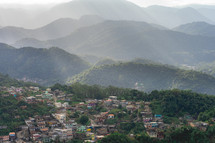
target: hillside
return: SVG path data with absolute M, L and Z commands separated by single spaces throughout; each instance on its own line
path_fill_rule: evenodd
M 90 26 L 101 22 L 103 21 L 103 19 L 97 16 L 89 15 L 88 16 L 84 16 L 77 20 L 76 19 L 66 18 L 61 18 L 54 21 L 49 24 L 39 28 L 35 29 L 26 29 L 18 27 L 12 27 L 10 26 L 1 28 L 0 31 L 0 38 L 1 36 L 0 42 L 11 44 L 16 43 L 14 42 L 20 41 L 18 42 L 21 44 L 17 46 L 23 47 L 26 45 L 22 45 L 22 41 L 19 40 L 21 40 L 26 38 L 30 39 L 31 38 L 37 40 L 48 40 L 62 37 L 66 36 L 70 34 L 76 30 L 82 27 Z M 27 40 L 31 43 L 35 43 L 34 42 Z
M 160 65 L 139 64 L 130 62 L 131 63 L 124 63 L 112 65 L 106 65 L 92 68 L 74 77 L 70 82 L 71 83 L 79 82 L 81 83 L 93 85 L 96 84 L 104 86 L 108 86 L 111 85 L 119 87 L 128 88 L 135 88 L 146 91 L 158 90 L 169 89 L 174 89 L 174 88 L 186 90 L 192 90 L 196 92 L 206 93 L 211 94 L 215 94 L 215 89 L 214 87 L 215 83 L 215 79 L 211 76 L 197 72 L 191 71 L 182 70 L 166 66 Z
M 65 79 L 81 72 L 89 67 L 88 63 L 87 63 L 79 57 L 68 53 L 63 50 L 57 48 L 43 49 L 39 49 L 33 48 L 27 47 L 29 48 L 13 49 L 6 49 L 8 48 L 1 49 L 0 47 L 0 72 L 6 74 L 8 74 L 13 77 L 19 79 L 26 79 L 31 81 L 35 81 L 40 84 L 44 85 L 48 85 L 56 83 L 56 82 L 63 83 Z
M 194 23 L 190 23 L 179 26 L 173 29 L 174 30 L 176 31 L 185 33 L 193 35 L 200 35 L 204 36 L 215 37 L 215 25 L 213 25 L 203 22 L 192 22 Z
M 0 86 L 4 86 L 11 87 L 9 86 L 19 87 L 26 86 L 30 86 L 35 85 L 33 86 L 38 86 L 38 85 L 34 83 L 26 82 L 19 81 L 8 76 L 9 75 L 4 75 L 0 73 Z
M 203 63 L 199 64 L 196 68 L 196 70 L 200 71 L 213 76 L 215 77 L 215 60 L 214 62 L 208 63 Z

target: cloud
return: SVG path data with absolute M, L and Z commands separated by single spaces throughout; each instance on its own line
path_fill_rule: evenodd
M 60 3 L 70 1 L 72 0 L 0 0 L 0 3 L 3 4 L 41 4 L 56 3 Z

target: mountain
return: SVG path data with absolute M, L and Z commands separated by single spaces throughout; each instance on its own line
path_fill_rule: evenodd
M 15 48 L 9 45 L 4 43 L 0 43 L 0 50 L 4 50 L 5 49 L 6 50 L 11 49 L 15 49 Z
M 206 74 L 200 73 L 199 72 L 182 70 L 162 65 L 139 64 L 139 63 L 130 62 L 128 63 L 123 63 L 111 65 L 105 65 L 92 68 L 76 76 L 72 79 L 70 83 L 80 82 L 81 83 L 93 85 L 95 84 L 105 86 L 109 86 L 109 85 L 126 88 L 135 88 L 143 90 L 147 92 L 153 90 L 174 89 L 174 88 L 186 90 L 192 90 L 196 92 L 206 93 L 210 94 L 214 94 L 215 90 L 214 86 L 215 84 L 215 78 Z
M 90 26 L 101 22 L 103 21 L 103 19 L 97 16 L 89 15 L 88 16 L 84 16 L 77 20 L 69 18 L 62 18 L 52 22 L 53 23 L 51 23 L 40 28 L 34 29 L 27 29 L 16 27 L 4 27 L 0 29 L 0 38 L 1 36 L 0 42 L 11 44 L 12 44 L 17 41 L 19 41 L 20 45 L 18 46 L 24 46 L 26 45 L 22 45 L 22 39 L 31 39 L 31 41 L 35 42 L 39 40 L 48 40 L 62 37 L 66 36 L 70 34 L 76 30 L 82 27 Z
M 215 13 L 214 15 L 215 9 L 215 5 L 203 5 L 191 4 L 193 5 L 188 5 L 188 6 L 193 8 L 197 10 L 201 15 L 203 15 L 209 19 L 210 19 L 214 21 L 215 21 Z
M 193 8 L 189 7 L 181 8 L 176 8 L 160 6 L 151 6 L 144 9 L 144 10 L 150 14 L 155 20 L 156 18 L 157 24 L 159 24 L 165 26 L 169 28 L 173 28 L 180 25 L 193 22 L 202 21 L 209 23 L 213 23 L 213 20 L 211 20 L 198 12 L 198 11 Z
M 213 37 L 208 37 L 184 34 L 184 33 L 167 30 L 160 29 L 153 25 L 144 22 L 124 21 L 107 21 L 91 26 L 78 29 L 70 35 L 62 38 L 46 41 L 39 43 L 45 47 L 49 47 L 56 46 L 61 48 L 69 52 L 78 54 L 79 55 L 83 55 L 87 54 L 92 55 L 113 58 L 119 60 L 131 60 L 136 58 L 140 58 L 152 60 L 158 62 L 170 64 L 185 64 L 192 65 L 197 64 L 200 62 L 210 62 L 214 60 L 213 56 L 215 43 Z M 33 47 L 36 45 L 28 45 Z
M 150 15 L 145 12 L 142 8 L 128 1 L 124 0 L 74 0 L 70 2 L 57 5 L 50 10 L 38 17 L 40 19 L 47 19 L 54 20 L 62 17 L 79 18 L 84 15 L 97 15 L 103 17 L 104 19 L 115 20 L 130 20 L 141 21 L 154 22 Z
M 179 26 L 173 29 L 174 30 L 180 32 L 187 33 L 185 34 L 198 35 L 207 36 L 211 37 L 215 37 L 215 25 L 213 25 L 203 22 L 194 22 L 192 23 L 191 23 Z
M 23 79 L 37 82 L 38 83 L 44 85 L 51 85 L 51 84 L 59 82 L 60 83 L 64 83 L 67 78 L 79 73 L 88 68 L 89 68 L 89 65 L 83 60 L 79 57 L 75 55 L 70 54 L 58 48 L 42 49 L 38 49 L 29 47 L 18 49 L 13 49 L 5 47 L 1 47 L 0 50 L 0 72 L 6 74 L 18 79 Z

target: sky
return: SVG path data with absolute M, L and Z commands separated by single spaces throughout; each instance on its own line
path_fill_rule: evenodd
M 181 6 L 191 4 L 200 4 L 211 5 L 215 5 L 215 0 L 128 0 L 130 1 L 145 7 L 147 6 L 154 5 L 158 5 L 173 6 Z
M 157 5 L 174 6 L 178 6 L 190 4 L 211 4 L 215 5 L 215 0 L 128 0 L 130 1 L 141 6 L 146 7 L 152 5 Z M 54 3 L 58 3 L 70 1 L 72 0 L 0 0 L 0 4 L 45 4 Z

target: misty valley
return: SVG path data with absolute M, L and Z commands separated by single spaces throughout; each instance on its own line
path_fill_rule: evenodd
M 81 143 L 85 142 L 110 143 L 215 143 L 215 138 L 215 4 L 204 4 L 190 1 L 188 5 L 179 5 L 169 6 L 161 4 L 147 6 L 143 7 L 134 0 L 72 0 L 66 2 L 43 4 L 4 4 L 0 3 L 0 142 L 7 143 L 34 143 Z

